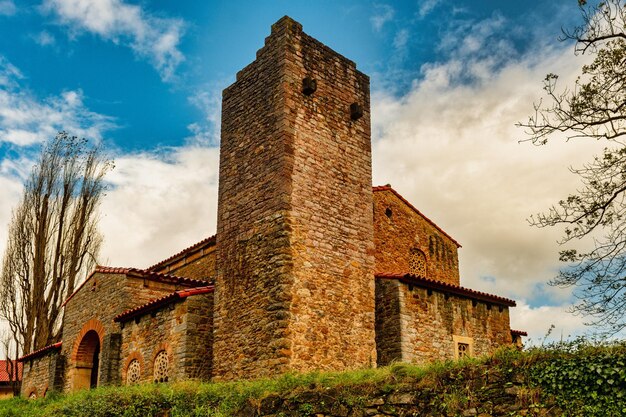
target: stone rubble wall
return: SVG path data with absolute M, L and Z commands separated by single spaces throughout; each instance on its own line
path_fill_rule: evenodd
M 123 274 L 96 273 L 69 301 L 65 307 L 65 311 L 63 323 L 63 343 L 61 353 L 65 362 L 64 391 L 72 391 L 72 371 L 75 365 L 72 356 L 82 336 L 80 332 L 93 325 L 101 337 L 99 373 L 98 385 L 117 385 L 121 382 L 120 363 L 120 345 L 121 331 L 120 324 L 113 321 L 115 316 L 129 309 L 142 305 L 153 299 L 161 297 L 172 292 L 177 289 L 175 284 L 157 282 L 133 277 L 127 277 Z
M 124 323 L 122 328 L 121 365 L 121 384 L 127 384 L 127 367 L 134 358 L 140 362 L 141 377 L 139 382 L 154 382 L 154 360 L 159 352 L 164 351 L 168 352 L 169 372 L 169 381 L 180 381 L 195 378 L 207 379 L 211 373 L 212 309 L 213 294 L 195 295 L 165 306 L 153 312 L 148 312 L 137 318 Z
M 180 266 L 174 265 L 167 273 L 182 277 L 192 278 L 193 279 L 210 281 L 214 279 L 217 273 L 216 262 L 216 257 L 217 255 L 215 246 L 208 248 L 202 253 L 194 254 L 191 259 L 187 259 Z
M 302 372 L 314 370 L 343 370 L 376 365 L 374 321 L 374 259 L 372 203 L 372 189 L 369 78 L 356 69 L 355 64 L 306 34 L 298 26 L 292 29 L 286 68 L 286 112 L 289 116 L 289 128 L 294 130 L 294 167 L 292 178 L 291 242 L 294 253 L 294 280 L 292 290 L 290 331 L 292 356 L 289 368 Z M 308 96 L 301 91 L 304 77 L 316 80 L 317 90 Z M 362 107 L 363 116 L 356 120 L 351 119 L 350 106 L 354 103 Z
M 379 352 L 384 352 L 380 365 L 385 365 L 395 361 L 422 363 L 438 360 L 454 359 L 456 346 L 452 336 L 459 336 L 471 339 L 473 356 L 490 354 L 498 348 L 512 343 L 510 329 L 508 308 L 483 302 L 413 286 L 394 280 L 378 279 L 376 283 L 377 289 L 377 328 L 379 332 L 377 338 Z M 397 326 L 398 321 L 401 329 L 398 333 L 395 328 L 387 326 L 392 322 Z
M 376 251 L 376 273 L 398 273 L 405 274 L 409 272 L 409 261 L 410 251 L 415 248 L 420 250 L 425 254 L 427 274 L 424 278 L 441 281 L 454 285 L 460 285 L 457 245 L 448 237 L 409 207 L 390 190 L 374 191 L 374 235 Z
M 24 362 L 23 367 L 23 372 L 21 390 L 20 395 L 24 398 L 29 398 L 30 394 L 34 392 L 37 398 L 44 398 L 49 392 L 61 390 L 60 382 L 63 370 L 62 363 L 62 358 L 59 354 L 59 350 L 53 350 L 39 357 Z

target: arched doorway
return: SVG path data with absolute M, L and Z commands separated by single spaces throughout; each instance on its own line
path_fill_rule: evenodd
M 74 373 L 72 380 L 72 385 L 73 389 L 95 388 L 98 384 L 98 379 L 100 348 L 100 339 L 96 331 L 90 330 L 83 336 L 77 349 Z

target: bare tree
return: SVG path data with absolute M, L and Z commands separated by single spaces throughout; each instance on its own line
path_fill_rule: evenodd
M 105 188 L 104 175 L 112 166 L 112 162 L 103 157 L 100 147 L 91 147 L 85 140 L 69 136 L 66 132 L 61 132 L 44 147 L 39 160 L 25 184 L 23 195 L 19 205 L 14 209 L 9 229 L 7 246 L 0 276 L 0 316 L 7 321 L 18 352 L 26 354 L 58 341 L 62 314 L 62 304 L 66 297 L 73 292 L 77 284 L 93 266 L 102 240 L 97 228 L 97 209 Z
M 560 243 L 564 245 L 580 240 L 590 241 L 592 249 L 583 252 L 570 248 L 561 251 L 559 259 L 567 264 L 550 283 L 557 286 L 575 288 L 574 293 L 580 301 L 572 307 L 574 312 L 583 314 L 592 320 L 587 324 L 599 326 L 600 333 L 613 334 L 626 328 L 626 142 L 626 25 L 626 6 L 623 0 L 602 1 L 588 8 L 585 0 L 578 0 L 584 24 L 571 31 L 564 31 L 563 40 L 575 40 L 575 54 L 589 54 L 594 57 L 591 63 L 582 67 L 581 74 L 571 88 L 557 89 L 558 75 L 548 74 L 544 82 L 546 98 L 535 106 L 534 113 L 527 122 L 517 124 L 525 128 L 531 142 L 542 146 L 554 135 L 565 135 L 568 139 L 581 138 L 606 141 L 607 145 L 603 153 L 581 168 L 571 170 L 581 178 L 582 186 L 579 191 L 560 201 L 546 212 L 531 217 L 531 224 L 540 227 L 563 225 L 565 233 Z

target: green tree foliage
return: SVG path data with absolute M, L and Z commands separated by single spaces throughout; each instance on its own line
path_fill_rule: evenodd
M 613 334 L 626 327 L 626 84 L 626 7 L 623 0 L 603 1 L 591 7 L 581 0 L 579 4 L 584 24 L 564 34 L 564 40 L 576 41 L 575 53 L 591 55 L 594 61 L 584 66 L 574 85 L 562 89 L 558 87 L 558 75 L 548 74 L 544 82 L 545 98 L 535 106 L 535 111 L 526 123 L 521 123 L 533 144 L 544 145 L 551 137 L 583 138 L 607 142 L 604 152 L 582 167 L 572 170 L 583 182 L 579 191 L 560 201 L 546 212 L 531 217 L 531 224 L 540 227 L 560 225 L 566 227 L 561 244 L 570 244 L 580 239 L 591 242 L 592 250 L 580 251 L 570 248 L 561 251 L 560 260 L 568 264 L 550 283 L 557 286 L 575 288 L 574 293 L 579 300 L 573 307 L 573 311 L 588 316 L 590 324 L 598 326 L 602 333 Z

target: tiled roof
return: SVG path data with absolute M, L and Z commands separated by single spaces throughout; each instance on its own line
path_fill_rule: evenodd
M 153 271 L 161 268 L 181 258 L 190 253 L 205 247 L 209 247 L 215 245 L 216 241 L 216 234 L 200 241 L 193 245 L 153 265 L 147 268 L 147 270 Z
M 6 383 L 11 382 L 10 376 L 8 371 L 7 370 L 8 360 L 0 360 L 0 383 Z M 17 377 L 18 381 L 22 379 L 22 371 L 23 365 L 22 363 L 18 361 L 19 362 L 14 362 L 14 366 L 17 365 Z
M 396 279 L 409 284 L 438 291 L 441 292 L 461 296 L 467 298 L 488 302 L 493 304 L 512 307 L 516 306 L 516 302 L 513 300 L 495 295 L 482 292 L 459 286 L 440 281 L 417 277 L 409 274 L 381 273 L 377 273 L 374 277 L 384 279 Z
M 43 355 L 49 351 L 53 350 L 57 350 L 61 348 L 62 344 L 62 342 L 57 342 L 57 343 L 50 345 L 47 346 L 25 355 L 17 360 L 21 362 L 35 358 Z
M 208 281 L 205 281 L 168 274 L 164 274 L 142 269 L 101 266 L 96 266 L 95 268 L 88 277 L 65 301 L 62 306 L 65 306 L 70 300 L 96 273 L 109 274 L 122 274 L 161 282 L 177 284 L 185 286 L 194 287 L 206 286 Z
M 119 322 L 124 322 L 153 310 L 157 309 L 174 301 L 195 295 L 211 293 L 215 290 L 213 285 L 208 285 L 210 286 L 199 287 L 177 291 L 156 299 L 151 300 L 147 303 L 132 309 L 126 311 L 114 317 L 114 321 Z
M 377 186 L 373 187 L 373 192 L 384 191 L 390 191 L 403 202 L 412 210 L 423 218 L 440 232 L 447 237 L 452 240 L 452 242 L 460 248 L 461 247 L 460 243 L 459 243 L 441 228 L 437 225 L 430 219 L 422 213 L 409 202 L 389 185 L 383 186 Z
M 511 329 L 510 331 L 512 335 L 519 336 L 528 336 L 528 333 L 526 331 L 516 330 Z

